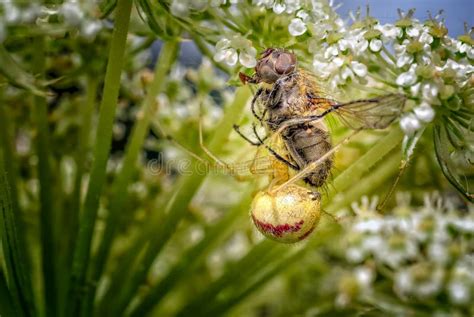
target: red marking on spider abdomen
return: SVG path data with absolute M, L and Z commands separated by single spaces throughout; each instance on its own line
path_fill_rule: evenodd
M 279 237 L 283 236 L 283 234 L 291 232 L 297 232 L 301 229 L 303 224 L 304 224 L 304 220 L 300 220 L 300 221 L 292 225 L 291 225 L 287 223 L 279 225 L 275 225 L 261 221 L 257 220 L 252 214 L 252 218 L 256 226 L 263 231 L 273 235 L 277 237 Z

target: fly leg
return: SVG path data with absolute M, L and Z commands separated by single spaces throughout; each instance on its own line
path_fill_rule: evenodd
M 245 140 L 250 144 L 254 146 L 259 146 L 263 144 L 260 141 L 256 142 L 252 140 L 245 135 L 240 131 L 240 126 L 235 124 L 234 123 L 233 127 L 236 132 Z
M 263 116 L 258 115 L 255 108 L 256 103 L 258 99 L 262 94 L 263 92 L 263 88 L 259 88 L 252 99 L 251 104 L 251 109 L 252 113 L 255 117 L 256 118 L 261 122 L 263 120 Z

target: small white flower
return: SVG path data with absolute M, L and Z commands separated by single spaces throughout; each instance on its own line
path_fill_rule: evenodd
M 400 68 L 404 66 L 412 63 L 414 59 L 413 55 L 405 54 L 403 54 L 399 56 L 396 62 L 397 68 L 398 66 Z
M 323 62 L 315 58 L 313 61 L 313 66 L 318 75 L 322 77 L 323 78 L 327 78 L 332 73 L 332 69 L 329 63 Z
M 99 21 L 85 21 L 82 25 L 81 35 L 86 39 L 89 40 L 93 40 L 100 31 L 102 28 L 102 23 Z
M 345 31 L 345 23 L 343 19 L 339 18 L 337 18 L 334 22 L 336 26 L 340 28 L 342 32 L 344 29 Z M 328 18 L 326 15 L 325 19 L 327 20 Z
M 383 44 L 381 40 L 377 39 L 374 39 L 370 41 L 370 45 L 369 46 L 371 51 L 375 52 L 379 52 L 381 49 Z
M 305 23 L 308 20 L 309 16 L 309 15 L 306 11 L 302 10 L 301 10 L 299 11 L 298 11 L 296 15 L 297 17 L 302 19 Z
M 350 44 L 346 39 L 342 39 L 340 40 L 339 40 L 337 44 L 340 51 L 344 52 L 345 51 L 352 46 Z
M 438 92 L 439 90 L 437 85 L 431 82 L 429 82 L 422 85 L 422 95 L 424 99 L 424 100 L 431 101 L 435 101 L 436 97 L 437 99 Z
M 214 60 L 218 62 L 224 62 L 230 66 L 234 66 L 237 63 L 238 57 L 237 51 L 233 48 L 227 48 L 229 49 L 224 49 L 217 52 L 214 56 Z
M 170 7 L 170 11 L 172 15 L 183 18 L 188 16 L 189 14 L 189 5 L 186 1 L 180 0 L 174 0 L 171 5 Z
M 32 4 L 28 7 L 24 9 L 21 13 L 21 21 L 24 23 L 31 23 L 35 21 L 37 17 L 41 14 L 41 8 L 37 3 L 33 3 L 35 4 Z
M 406 32 L 407 32 L 407 35 L 411 37 L 415 37 L 419 36 L 420 32 L 420 30 L 416 27 L 411 27 L 409 28 L 408 28 Z
M 226 4 L 226 0 L 211 0 L 210 2 L 210 6 L 213 7 L 218 7 L 222 5 Z
M 435 111 L 433 109 L 428 103 L 424 102 L 422 104 L 414 109 L 415 116 L 421 121 L 424 122 L 431 122 L 433 119 L 435 115 Z
M 243 37 L 238 35 L 234 35 L 231 40 L 224 38 L 218 41 L 216 45 L 216 52 L 213 59 L 217 62 L 224 62 L 230 66 L 234 66 L 238 60 L 244 66 L 248 68 L 256 67 L 255 66 L 257 62 L 256 59 L 257 52 L 255 48 L 251 46 L 251 42 L 247 39 Z
M 252 68 L 256 66 L 257 63 L 256 58 L 256 53 L 252 54 L 252 52 L 241 52 L 239 56 L 239 60 L 242 65 L 248 68 Z
M 304 22 L 299 18 L 296 18 L 292 19 L 290 24 L 289 27 L 289 33 L 293 36 L 299 36 L 303 34 L 307 31 L 307 28 Z
M 398 272 L 395 276 L 395 286 L 400 292 L 405 293 L 410 291 L 413 287 L 413 279 L 409 271 L 407 270 L 403 270 Z
M 449 260 L 449 256 L 446 247 L 441 243 L 431 243 L 428 248 L 428 255 L 431 260 L 437 263 L 443 264 L 447 262 Z
M 474 59 L 474 47 L 470 46 L 472 47 L 468 48 L 467 53 L 467 57 L 470 59 Z
M 356 279 L 360 285 L 364 288 L 365 288 L 369 287 L 372 282 L 373 282 L 375 275 L 372 269 L 364 266 L 362 267 L 358 267 L 355 271 L 355 275 Z
M 346 250 L 346 257 L 348 260 L 349 261 L 355 263 L 360 262 L 365 259 L 365 255 L 362 249 L 360 248 L 355 247 L 351 247 Z
M 456 44 L 457 51 L 460 53 L 464 53 L 470 48 L 469 45 L 460 41 L 459 40 Z
M 62 5 L 60 12 L 63 15 L 65 23 L 72 26 L 76 26 L 80 25 L 83 20 L 84 14 L 79 5 L 77 2 L 67 2 Z
M 290 14 L 297 11 L 301 8 L 301 1 L 299 0 L 286 0 L 286 11 L 289 15 Z
M 324 54 L 324 58 L 327 59 L 332 58 L 330 57 L 337 56 L 339 54 L 338 47 L 337 49 L 336 45 L 331 45 L 325 50 Z
M 363 240 L 362 245 L 362 249 L 369 252 L 374 253 L 387 248 L 384 241 L 381 236 L 377 235 L 370 235 L 372 236 L 368 236 Z
M 3 18 L 4 18 L 7 23 L 12 24 L 18 23 L 21 15 L 21 14 L 20 10 L 11 2 L 8 1 L 3 4 L 4 8 Z
M 345 81 L 349 78 L 353 78 L 354 76 L 354 74 L 352 70 L 348 67 L 344 67 L 341 73 L 341 78 Z
M 429 33 L 425 32 L 423 32 L 420 37 L 419 40 L 421 42 L 427 44 L 431 44 L 433 42 L 433 38 Z
M 231 41 L 229 39 L 225 38 L 224 38 L 220 40 L 216 43 L 216 49 L 219 50 L 227 48 L 231 45 Z
M 384 225 L 384 224 L 383 220 L 374 218 L 375 219 L 368 219 L 357 223 L 353 226 L 353 230 L 355 231 L 362 232 L 377 233 L 381 231 Z
M 363 77 L 367 75 L 367 70 L 368 72 L 367 66 L 361 63 L 354 61 L 351 62 L 351 67 L 355 74 L 360 77 Z
M 335 67 L 339 67 L 343 65 L 344 64 L 344 60 L 341 58 L 337 57 L 333 59 L 332 62 L 333 63 Z
M 280 14 L 284 12 L 286 8 L 286 5 L 283 3 L 274 3 L 273 8 L 274 13 L 276 14 Z
M 466 303 L 470 300 L 470 291 L 468 287 L 463 283 L 459 281 L 449 283 L 448 287 L 449 295 L 451 300 L 455 303 L 461 304 Z
M 393 46 L 394 50 L 396 55 L 400 55 L 406 52 L 406 44 L 408 43 L 404 43 L 400 44 L 396 43 Z
M 373 27 L 378 30 L 382 33 L 382 39 L 386 42 L 393 40 L 396 38 L 400 37 L 403 33 L 401 29 L 401 28 L 393 26 L 395 25 L 387 24 L 383 25 L 377 24 L 377 25 Z
M 354 49 L 354 53 L 357 54 L 361 54 L 367 49 L 369 44 L 367 40 L 366 39 L 362 39 L 355 44 Z
M 414 71 L 410 70 L 411 71 L 405 72 L 403 73 L 398 76 L 396 80 L 396 84 L 400 86 L 409 86 L 415 84 L 417 77 Z
M 414 114 L 410 113 L 408 113 L 403 116 L 400 120 L 400 126 L 401 128 L 407 135 L 411 135 L 421 127 L 421 124 L 419 120 Z
M 422 83 L 418 83 L 414 85 L 413 84 L 410 88 L 410 91 L 413 96 L 417 96 L 420 90 L 421 84 Z

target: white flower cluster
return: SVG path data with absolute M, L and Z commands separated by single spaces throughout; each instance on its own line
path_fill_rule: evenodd
M 469 252 L 469 248 L 473 245 L 474 223 L 474 208 L 462 214 L 453 209 L 454 204 L 443 200 L 437 194 L 425 196 L 425 203 L 423 207 L 414 209 L 402 201 L 392 215 L 379 215 L 375 209 L 377 201 L 370 202 L 366 197 L 361 205 L 352 205 L 358 215 L 357 220 L 347 226 L 346 245 L 346 256 L 349 262 L 356 263 L 363 263 L 374 261 L 376 268 L 390 268 L 393 272 L 393 285 L 397 295 L 403 298 L 407 296 L 413 296 L 420 299 L 431 298 L 442 293 L 447 294 L 451 301 L 458 305 L 465 305 L 474 301 L 474 294 L 471 293 L 474 286 L 474 257 Z
M 171 2 L 170 10 L 173 15 L 179 17 L 184 18 L 189 15 L 191 10 L 198 11 L 202 11 L 207 8 L 208 4 L 208 0 L 175 0 Z M 217 6 L 223 4 L 222 1 L 212 1 L 211 6 Z
M 97 35 L 103 28 L 103 24 L 101 20 L 88 18 L 86 15 L 87 10 L 81 6 L 80 2 L 72 0 L 68 1 L 65 1 L 61 6 L 58 11 L 62 15 L 64 19 L 64 23 L 72 27 L 77 27 L 80 31 L 80 35 L 84 38 L 90 41 L 94 40 Z
M 70 0 L 56 6 L 41 6 L 37 3 L 32 3 L 27 6 L 17 7 L 13 1 L 0 2 L 0 7 L 3 7 L 3 17 L 0 18 L 0 44 L 7 34 L 6 30 L 6 26 L 11 25 L 35 24 L 39 26 L 49 23 L 49 17 L 56 15 L 60 16 L 66 26 L 79 30 L 81 35 L 84 39 L 92 41 L 103 28 L 103 24 L 101 20 L 92 18 L 87 15 L 88 9 L 78 1 Z
M 474 58 L 474 46 L 443 36 L 434 39 L 435 33 L 431 27 L 413 20 L 410 26 L 405 29 L 405 35 L 401 41 L 393 45 L 397 68 L 402 71 L 395 80 L 397 85 L 409 91 L 411 96 L 420 100 L 419 105 L 411 112 L 404 115 L 400 121 L 400 125 L 407 135 L 411 135 L 427 123 L 431 122 L 436 117 L 433 107 L 440 106 L 443 102 L 447 102 L 456 93 L 456 89 L 463 86 L 474 72 L 473 62 Z M 442 45 L 454 55 L 446 57 L 436 48 Z M 453 59 L 455 55 L 461 53 L 466 57 Z M 439 24 L 434 27 L 442 29 L 443 25 Z
M 304 1 L 298 0 L 252 0 L 252 4 L 256 6 L 259 6 L 264 7 L 268 9 L 272 9 L 274 13 L 279 14 L 285 13 L 290 14 L 291 14 L 301 9 L 303 3 L 302 2 Z
M 217 62 L 223 62 L 230 66 L 235 66 L 238 60 L 244 67 L 250 68 L 255 67 L 257 62 L 256 59 L 257 50 L 252 46 L 252 42 L 239 35 L 234 35 L 230 39 L 224 38 L 219 41 L 216 45 L 216 52 L 213 59 Z

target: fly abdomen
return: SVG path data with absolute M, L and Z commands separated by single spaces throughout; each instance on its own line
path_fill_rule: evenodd
M 316 161 L 329 151 L 332 147 L 329 135 L 323 123 L 319 122 L 309 125 L 295 127 L 288 131 L 284 136 L 288 150 L 294 160 L 301 169 L 310 163 Z M 315 187 L 321 187 L 328 178 L 332 165 L 333 158 L 330 157 L 316 167 L 313 172 L 304 178 L 304 181 Z

